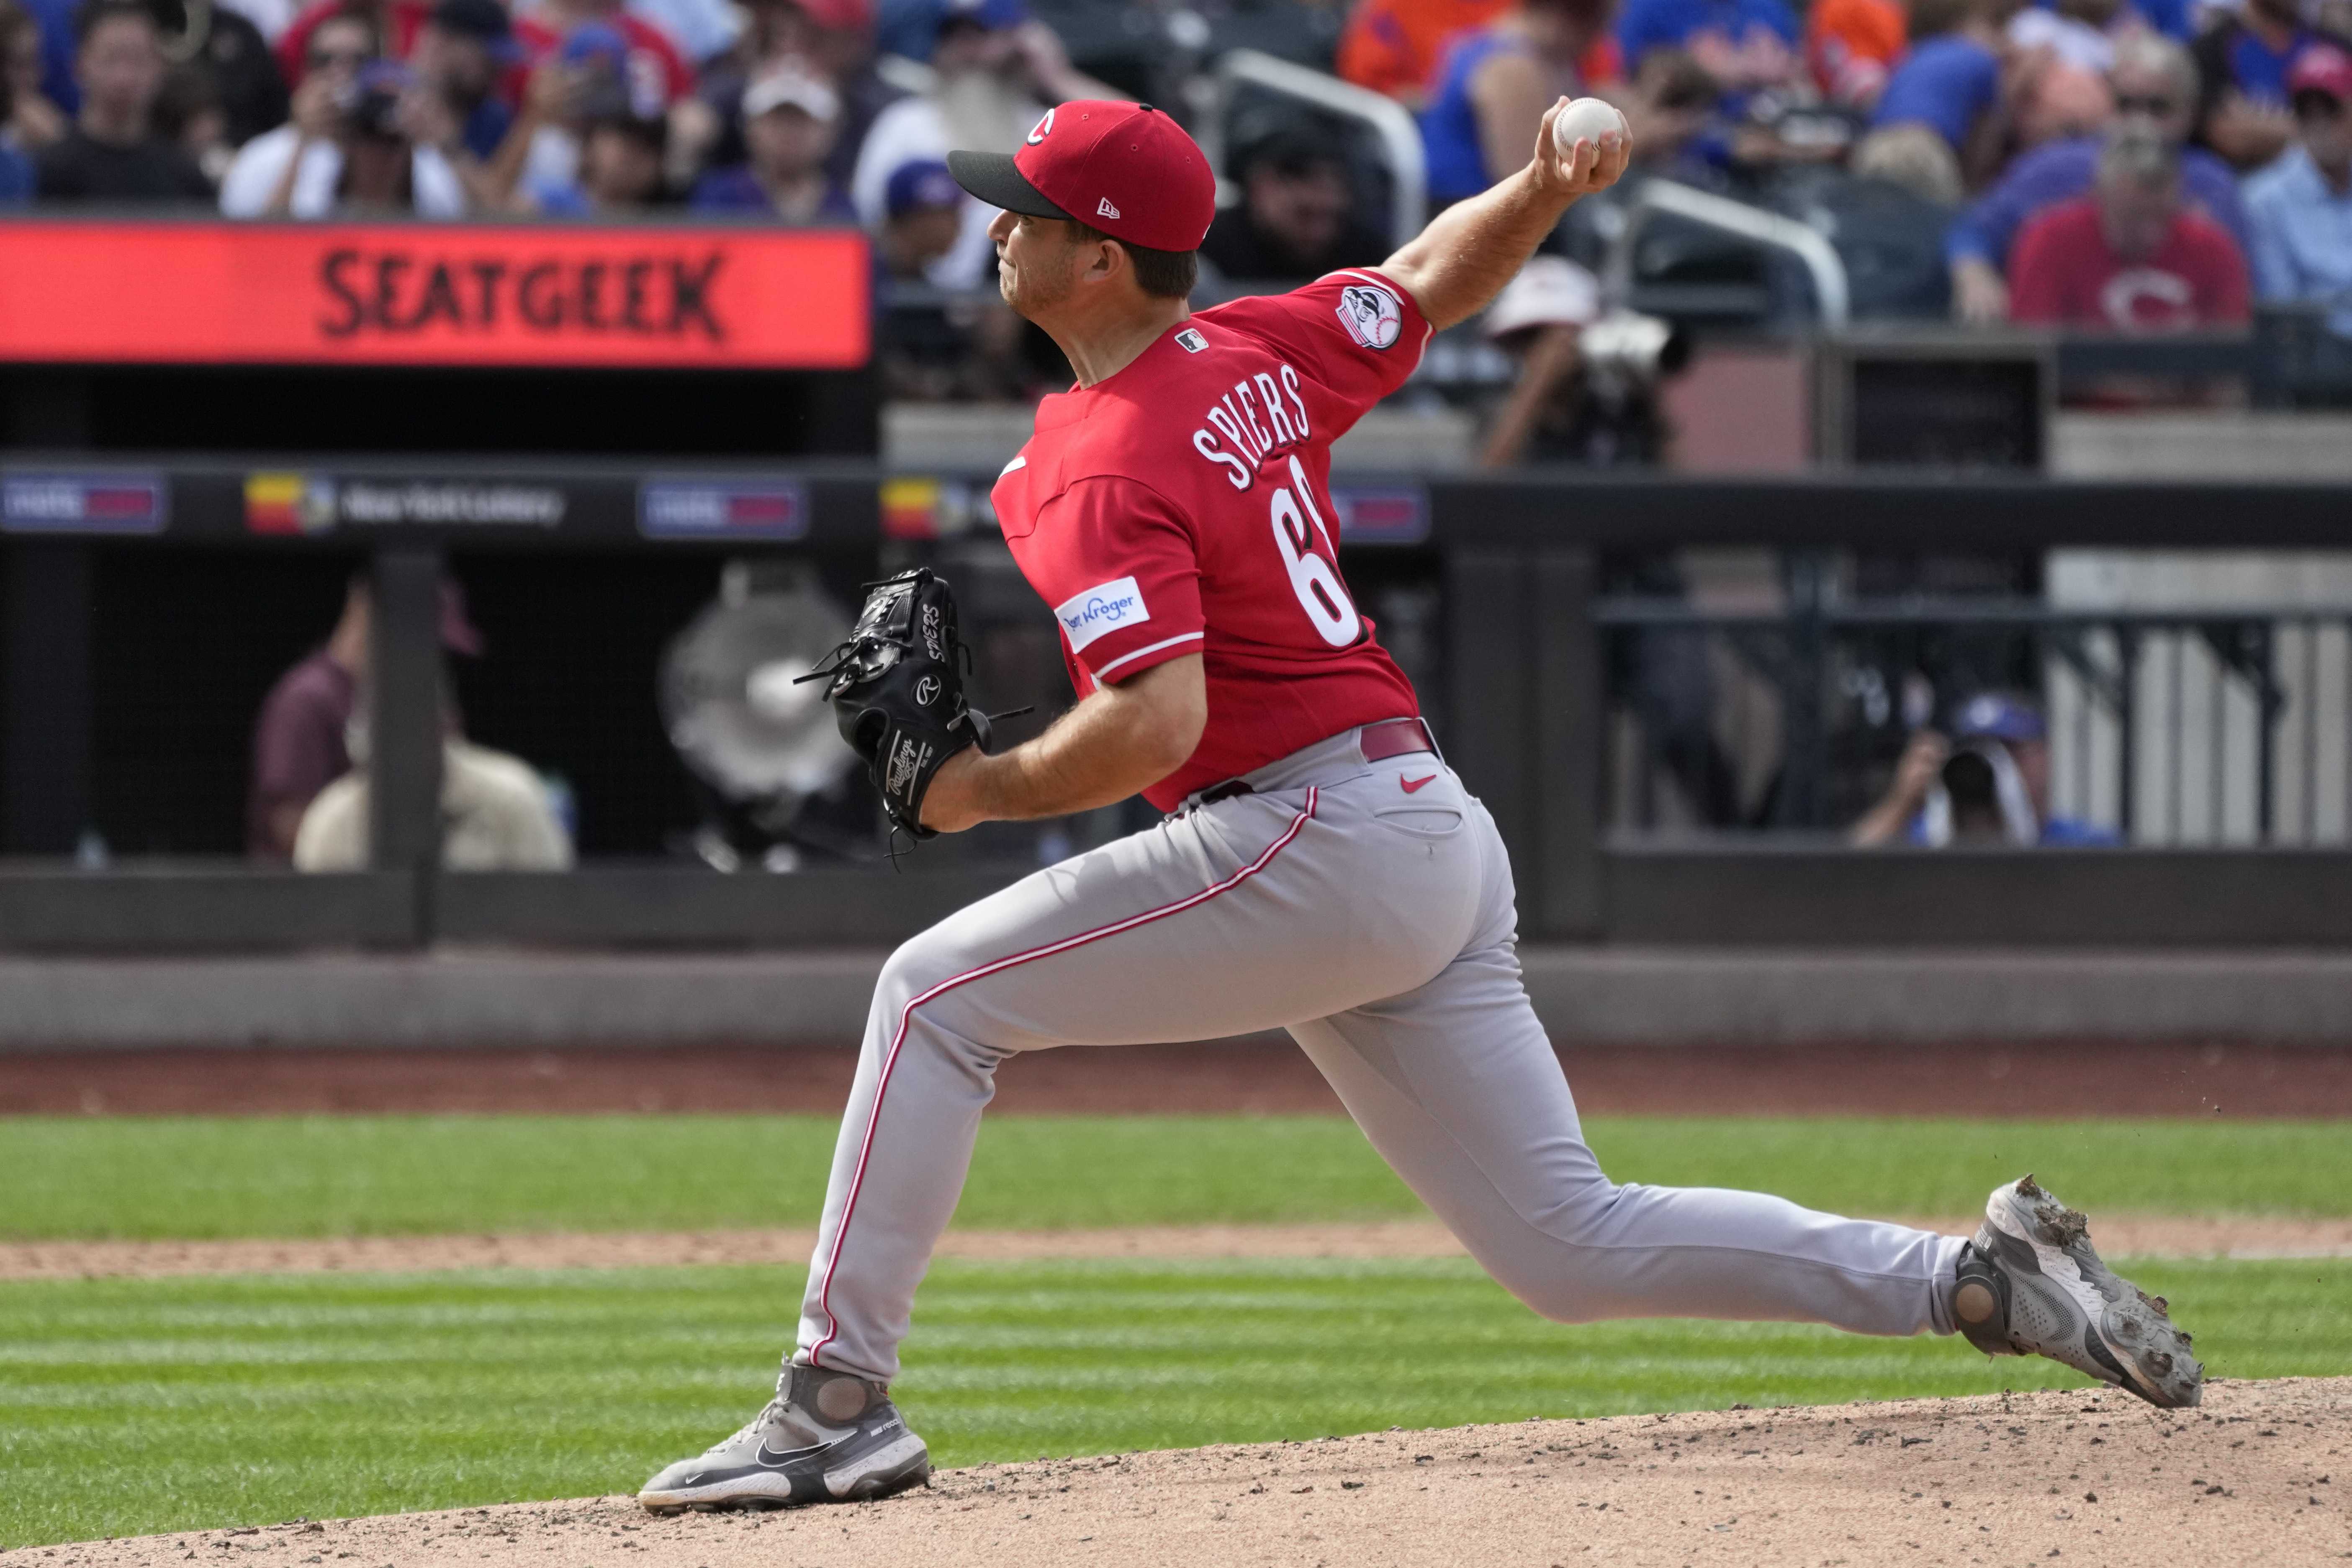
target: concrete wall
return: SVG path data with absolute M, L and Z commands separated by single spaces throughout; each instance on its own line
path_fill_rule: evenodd
M 0 961 L 0 1050 L 125 1048 L 192 1044 L 295 1047 L 856 1043 L 883 953 L 865 951 L 751 956 L 647 956 L 441 953 L 415 957 L 339 955 L 282 959 Z M 1646 1045 L 2129 1039 L 2352 1043 L 2352 953 L 1895 953 L 1559 949 L 1523 952 L 1529 994 L 1559 1043 Z
M 2053 475 L 2081 479 L 2153 479 L 2341 480 L 2352 477 L 2352 415 L 2326 413 L 2238 410 L 2062 412 L 2051 421 L 2048 463 Z

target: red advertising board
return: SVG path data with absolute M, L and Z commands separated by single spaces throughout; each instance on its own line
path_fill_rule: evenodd
M 865 363 L 870 350 L 870 268 L 865 237 L 852 231 L 799 231 L 740 227 L 171 223 L 26 221 L 0 223 L 0 359 L 16 362 L 325 363 L 742 368 L 846 368 Z

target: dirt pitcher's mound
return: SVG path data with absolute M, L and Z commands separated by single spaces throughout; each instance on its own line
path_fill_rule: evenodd
M 815 1242 L 814 1230 L 768 1229 L 674 1232 L 553 1233 L 194 1240 L 71 1240 L 0 1243 L 0 1280 L 325 1272 L 383 1272 L 496 1268 L 556 1269 L 756 1264 L 803 1267 Z M 1404 1220 L 1286 1225 L 1217 1225 L 1041 1231 L 950 1229 L 941 1238 L 936 1256 L 1003 1261 L 1077 1258 L 1412 1258 L 1459 1256 L 1461 1244 L 1435 1220 Z M 2219 1217 L 2104 1215 L 2095 1227 L 2098 1245 L 2109 1258 L 2352 1258 L 2352 1219 L 2271 1216 Z M 1901 1217 L 1895 1222 L 1955 1235 L 1971 1234 L 1976 1216 Z
M 29 1550 L 46 1568 L 251 1560 L 278 1563 L 685 1568 L 706 1564 L 1136 1565 L 1654 1564 L 2114 1563 L 2313 1563 L 2352 1557 L 2352 1378 L 2214 1384 L 2201 1410 L 2160 1413 L 2110 1391 L 1563 1421 L 997 1466 L 942 1473 L 928 1490 L 877 1503 L 772 1514 L 647 1517 L 624 1499 L 526 1505 Z

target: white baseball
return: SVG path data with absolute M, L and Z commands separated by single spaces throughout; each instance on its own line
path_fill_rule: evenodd
M 1564 159 L 1572 158 L 1578 140 L 1591 140 L 1597 148 L 1603 134 L 1612 131 L 1623 135 L 1630 133 L 1624 117 L 1613 105 L 1601 99 L 1589 97 L 1573 100 L 1559 110 L 1553 121 L 1553 138 L 1559 155 Z

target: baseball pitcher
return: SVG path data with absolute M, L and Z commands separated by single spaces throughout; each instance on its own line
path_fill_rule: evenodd
M 1015 154 L 954 153 L 958 181 L 992 206 L 1003 296 L 1065 350 L 1077 384 L 1037 407 L 1034 436 L 996 482 L 993 507 L 1015 561 L 1054 615 L 1078 702 L 1037 739 L 997 753 L 961 694 L 953 598 L 925 572 L 881 584 L 825 676 L 845 733 L 864 755 L 896 822 L 917 836 L 1102 807 L 1139 792 L 1167 815 L 1159 826 L 1034 874 L 906 942 L 882 971 L 839 1140 L 793 1352 L 767 1408 L 731 1437 L 654 1476 L 639 1500 L 655 1511 L 868 1499 L 921 1483 L 929 1460 L 887 1395 L 919 1281 L 957 1202 L 998 1064 L 1021 1050 L 1222 1037 L 1282 1026 L 1318 1066 L 1376 1148 L 1495 1278 L 1538 1312 L 1565 1322 L 1637 1316 L 1807 1321 L 1871 1334 L 1959 1333 L 1990 1354 L 2043 1354 L 2165 1406 L 2196 1404 L 2203 1373 L 2165 1309 L 2102 1265 L 2075 1214 L 2026 1178 L 1995 1191 L 1974 1240 L 1826 1215 L 1759 1194 L 1613 1184 L 1584 1142 L 1570 1085 L 1520 984 L 1511 871 L 1492 820 L 1441 757 L 1408 681 L 1375 637 L 1339 571 L 1328 482 L 1330 444 L 1412 373 L 1432 332 L 1478 312 L 1580 196 L 1615 182 L 1628 161 L 1620 132 L 1557 151 L 1548 114 L 1529 163 L 1486 193 L 1449 208 L 1381 268 L 1338 272 L 1292 292 L 1190 311 L 1195 250 L 1213 216 L 1213 174 L 1185 132 L 1147 105 L 1078 100 L 1048 111 Z

